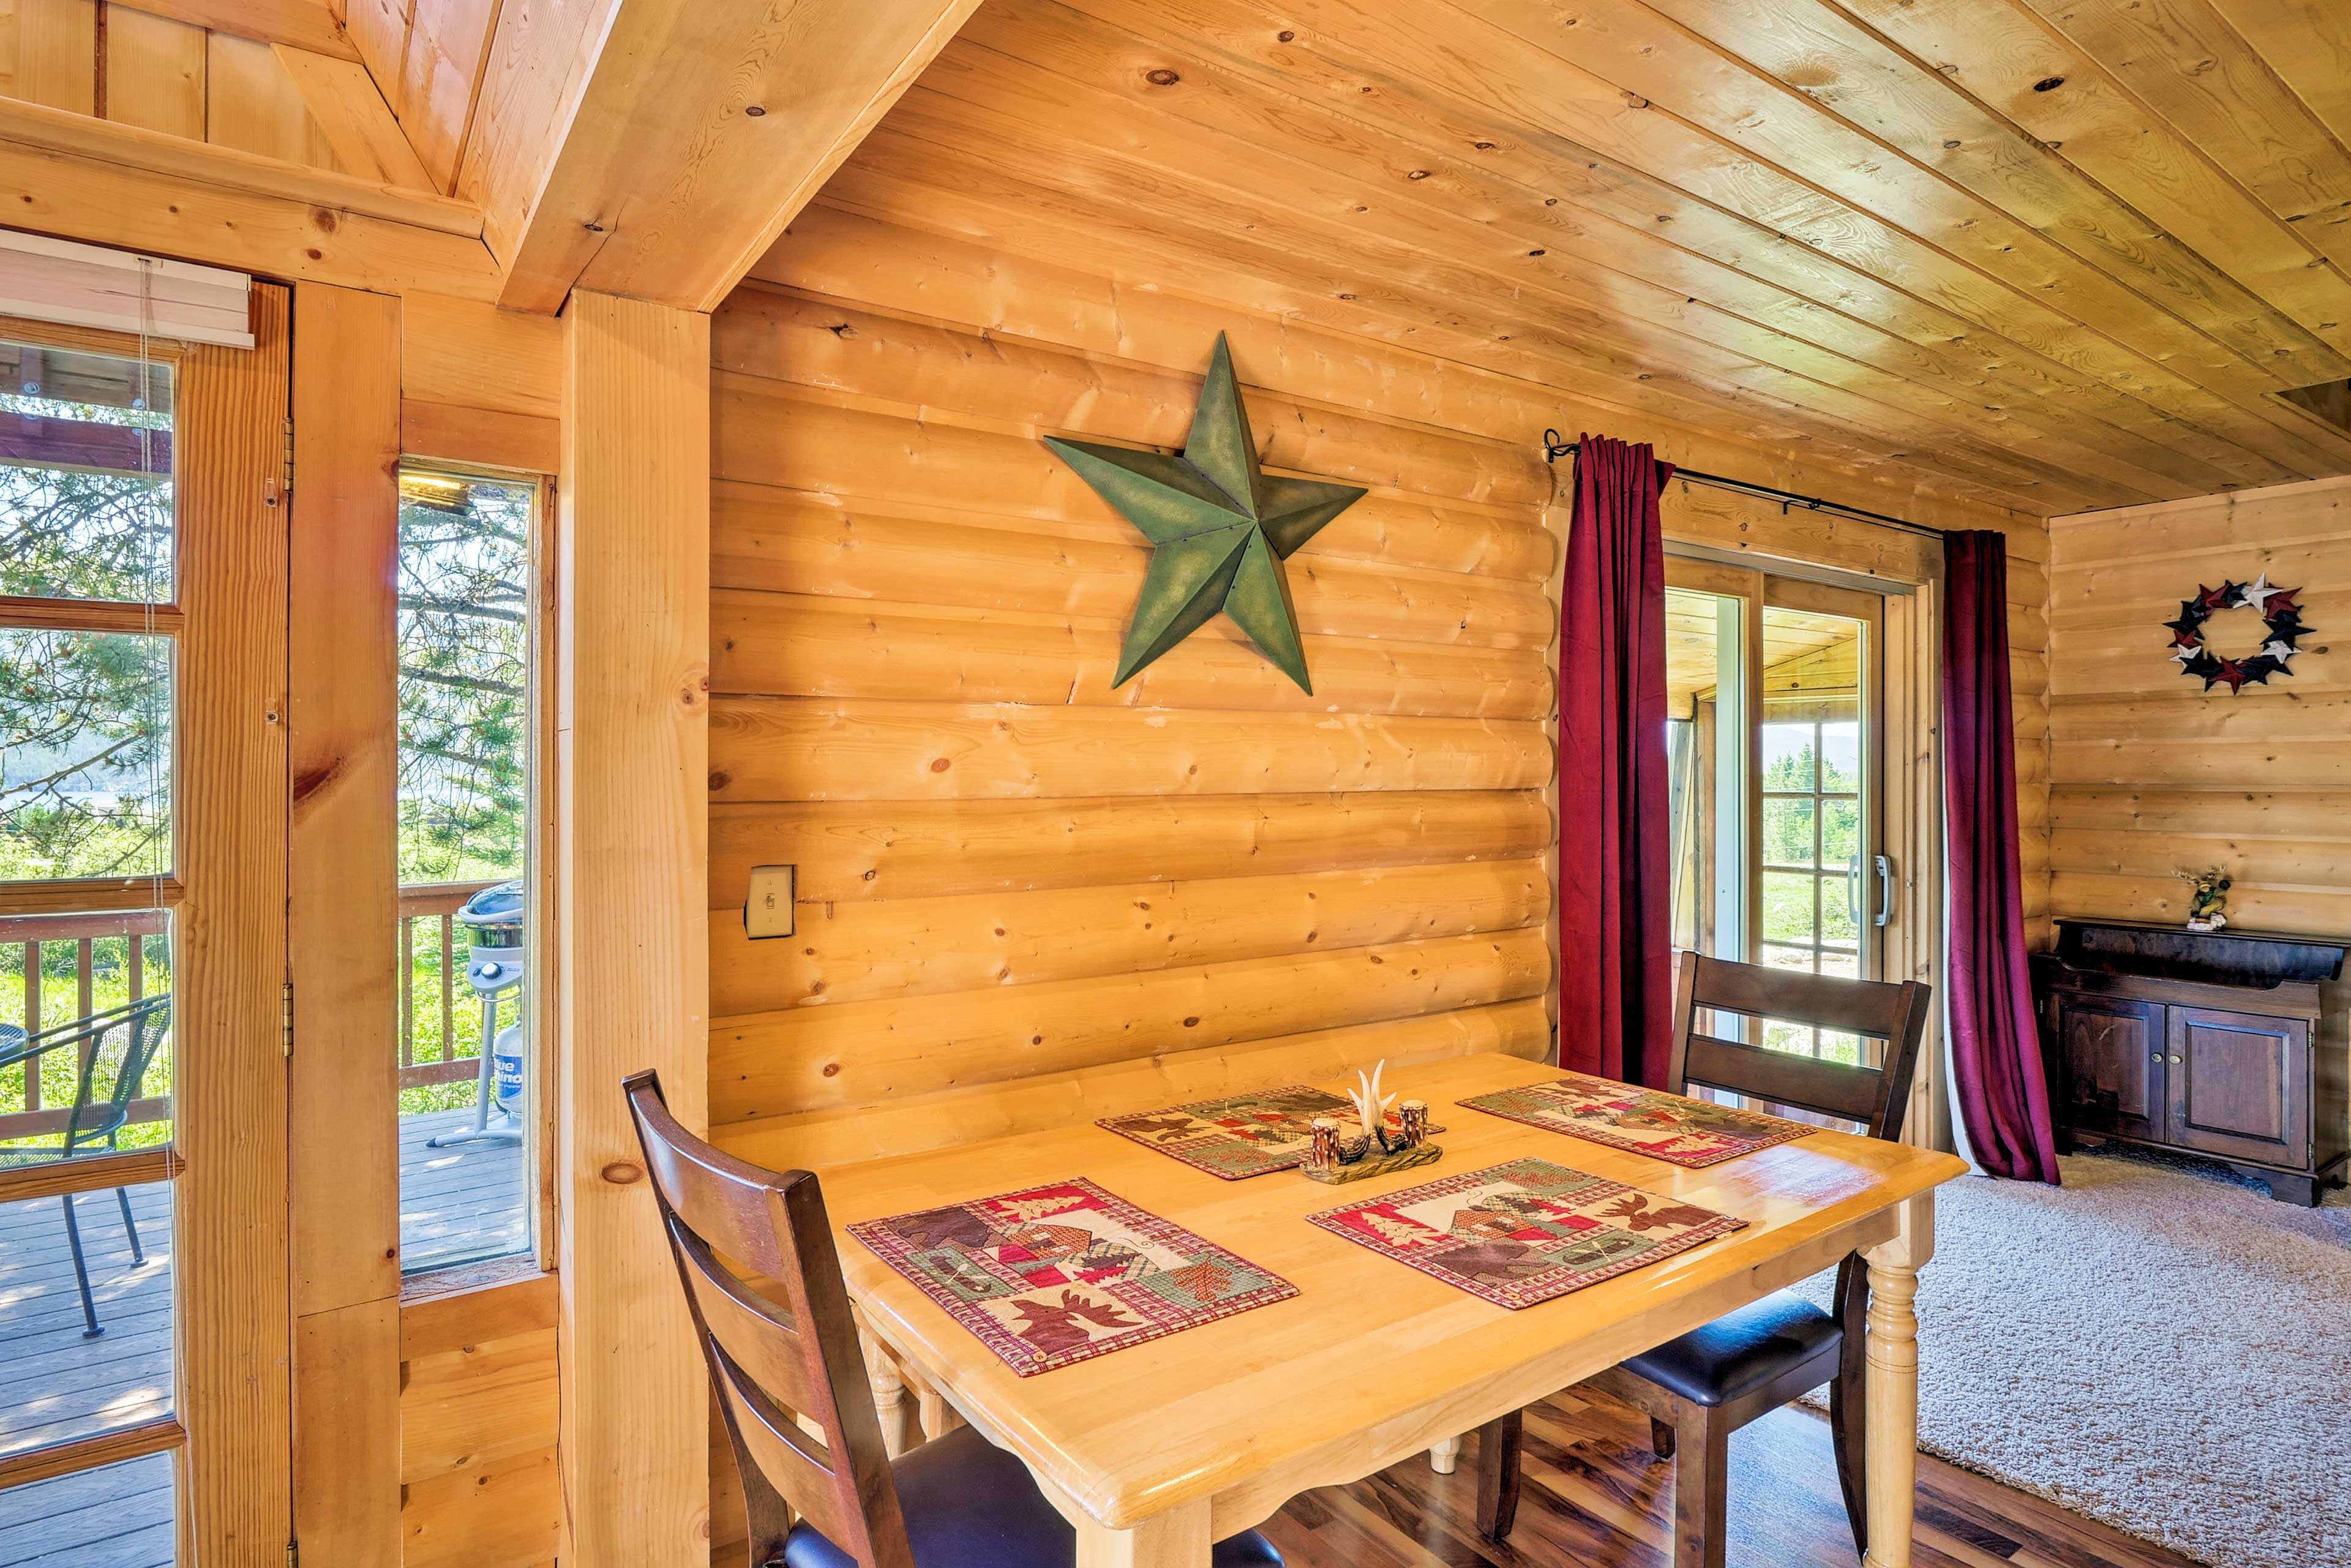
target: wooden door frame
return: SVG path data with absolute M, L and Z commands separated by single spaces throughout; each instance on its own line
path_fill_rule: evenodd
M 1908 594 L 1886 598 L 1884 668 L 1886 822 L 1881 838 L 1902 891 L 1885 935 L 1880 975 L 1888 980 L 1919 980 L 1933 988 L 1938 1004 L 1930 1009 L 1903 1134 L 1906 1143 L 1941 1149 L 1951 1146 L 1943 1027 L 1946 929 L 1940 724 L 1941 678 L 1941 549 L 1938 540 L 1932 548 L 1928 578 Z
M 1746 752 L 1743 778 L 1747 783 L 1740 863 L 1745 884 L 1740 960 L 1753 963 L 1759 959 L 1761 914 L 1761 879 L 1750 870 L 1750 856 L 1761 841 L 1761 733 L 1757 719 L 1762 655 L 1762 612 L 1765 607 L 1765 574 L 1757 568 L 1670 553 L 1666 556 L 1666 587 L 1737 599 L 1742 601 L 1740 661 L 1742 731 Z
M 1936 990 L 1903 1134 L 1903 1142 L 1942 1149 L 1951 1145 L 1943 1026 L 1944 856 L 1940 741 L 1942 550 L 1939 538 L 1918 538 L 1858 522 L 1840 526 L 1886 538 L 1901 547 L 1883 551 L 1883 559 L 1901 565 L 1875 578 L 1752 548 L 1739 549 L 1732 562 L 1715 540 L 1667 531 L 1667 584 L 1708 590 L 1708 582 L 1732 582 L 1740 574 L 1816 580 L 1869 593 L 1882 582 L 1882 655 L 1877 662 L 1884 722 L 1880 725 L 1883 816 L 1878 842 L 1893 861 L 1897 893 L 1882 941 L 1878 972 L 1885 980 L 1921 980 Z M 1760 672 L 1761 615 L 1751 613 L 1754 667 Z M 1750 895 L 1750 931 L 1760 933 L 1760 882 Z M 1760 842 L 1760 821 L 1750 822 L 1751 842 Z

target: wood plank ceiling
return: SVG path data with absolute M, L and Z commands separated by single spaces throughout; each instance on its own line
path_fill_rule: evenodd
M 988 0 L 826 190 L 829 204 L 1102 267 L 1117 277 L 1259 306 L 1418 347 L 1626 409 L 1702 425 L 2041 515 L 2351 472 L 2351 437 L 2276 394 L 2351 377 L 2351 22 L 2338 0 Z

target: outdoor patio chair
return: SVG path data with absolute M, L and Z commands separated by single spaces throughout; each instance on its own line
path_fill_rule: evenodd
M 75 1095 L 57 1142 L 0 1149 L 0 1167 L 44 1164 L 115 1150 L 156 1053 L 170 1027 L 172 998 L 164 993 L 26 1036 L 12 1028 L 0 1037 L 0 1072 L 23 1062 L 28 1074 L 39 1072 L 39 1058 L 56 1051 L 73 1051 L 77 1057 Z M 72 1195 L 60 1197 L 86 1326 L 84 1338 L 97 1338 L 105 1332 L 98 1321 Z M 119 1186 L 115 1191 L 135 1263 L 145 1261 L 126 1189 Z M 110 1071 L 113 1077 L 101 1096 L 99 1087 Z

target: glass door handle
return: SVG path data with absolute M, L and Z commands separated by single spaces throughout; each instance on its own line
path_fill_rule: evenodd
M 1893 894 L 1893 870 L 1890 857 L 1881 852 L 1874 857 L 1879 882 L 1879 898 L 1873 923 L 1876 926 L 1881 928 L 1889 925 Z

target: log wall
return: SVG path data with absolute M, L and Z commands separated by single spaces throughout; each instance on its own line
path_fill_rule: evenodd
M 825 203 L 807 212 L 713 321 L 712 1124 L 738 1153 L 777 1166 L 852 1157 L 1342 1069 L 1379 1056 L 1551 1049 L 1552 670 L 1562 506 L 1534 438 L 1547 423 L 1625 431 L 1680 463 L 1820 486 L 1823 475 L 1728 437 L 1633 423 L 1511 379 L 1259 311 L 1132 286 L 967 235 L 921 231 Z M 1132 529 L 1038 440 L 1045 434 L 1178 447 L 1216 331 L 1228 331 L 1266 465 L 1371 489 L 1290 567 L 1316 694 L 1299 693 L 1220 620 L 1116 691 L 1109 680 L 1147 552 Z M 1670 536 L 1917 582 L 1934 578 L 1939 548 L 1919 537 L 1677 485 L 1665 503 Z M 2044 915 L 2045 576 L 2040 524 L 1918 494 L 1908 508 L 1920 522 L 2009 529 L 2032 915 Z M 789 864 L 799 878 L 796 936 L 754 942 L 741 918 L 754 867 Z
M 2351 614 L 2351 482 L 2338 478 L 2053 520 L 2051 699 L 2053 902 L 2056 914 L 2165 920 L 2184 918 L 2188 889 L 2176 873 L 2220 863 L 2231 872 L 2231 918 L 2250 927 L 2351 936 L 2351 667 L 2333 648 Z M 2265 574 L 2273 584 L 2298 588 L 2310 632 L 2287 674 L 2234 695 L 2182 676 L 2168 655 L 2168 622 L 2199 588 Z M 2262 625 L 2249 612 L 2214 616 L 2207 633 L 2217 653 L 2245 654 L 2259 647 Z
M 1437 392 L 1387 368 L 1394 396 L 1341 407 L 1332 395 L 1350 371 L 1231 311 L 1235 359 L 1266 465 L 1366 486 L 1371 492 L 1293 558 L 1289 569 L 1316 694 L 1301 693 L 1219 620 L 1116 691 L 1110 676 L 1147 553 L 1130 527 L 1038 440 L 1044 434 L 1180 447 L 1216 329 L 1205 308 L 1133 295 L 1101 311 L 1109 286 L 826 212 L 799 225 L 714 319 L 711 814 L 712 1121 L 741 1153 L 778 1165 L 971 1135 L 963 1105 L 974 1089 L 1019 1083 L 1038 1093 L 991 1112 L 1014 1125 L 1396 1059 L 1476 1049 L 1548 1050 L 1551 737 L 1550 474 L 1534 447 L 1446 411 Z M 749 940 L 741 915 L 754 866 L 797 867 L 799 931 L 789 939 Z

